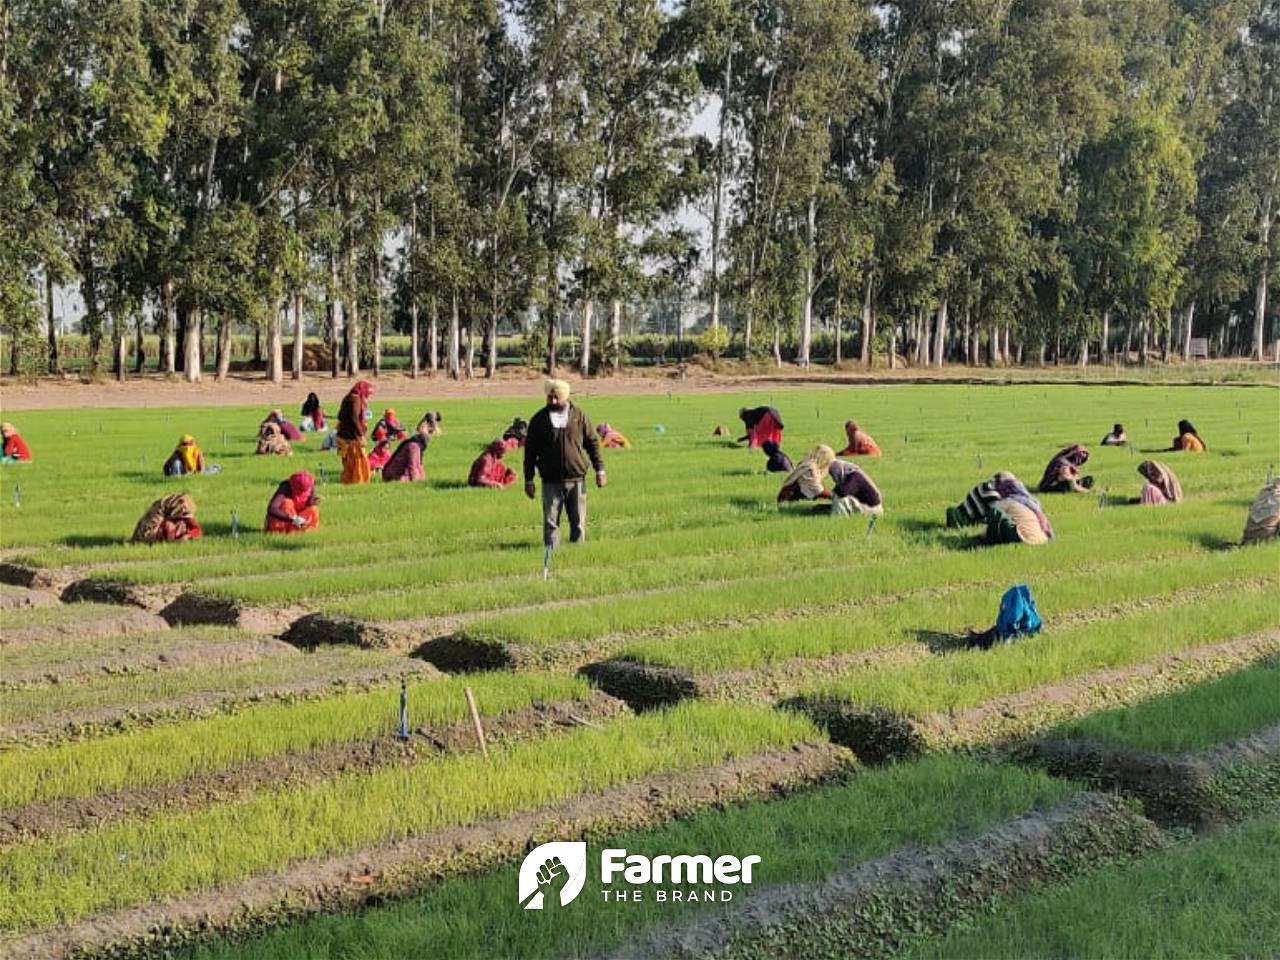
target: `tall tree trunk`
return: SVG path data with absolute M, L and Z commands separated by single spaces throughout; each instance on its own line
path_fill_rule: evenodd
M 303 372 L 305 349 L 305 323 L 303 295 L 300 290 L 293 293 L 293 325 L 291 367 L 291 379 L 300 380 Z
M 409 278 L 409 306 L 411 326 L 410 341 L 410 377 L 416 380 L 420 375 L 420 355 L 419 340 L 420 334 L 418 293 L 416 277 L 417 199 L 416 194 L 411 204 L 408 260 Z
M 458 292 L 456 286 L 452 289 L 448 347 L 448 372 L 455 380 L 460 378 L 460 354 L 461 340 Z
M 833 366 L 838 366 L 842 361 L 842 352 L 841 331 L 843 288 L 841 284 L 837 284 L 836 294 L 833 311 L 833 333 L 834 337 Z
M 582 324 L 580 358 L 580 374 L 585 377 L 590 374 L 591 344 L 592 326 L 594 310 L 594 298 L 589 294 L 585 299 L 582 306 Z
M 361 338 L 361 310 L 360 299 L 357 291 L 353 248 L 349 248 L 347 258 L 348 294 L 345 305 L 344 329 L 346 350 L 346 371 L 349 378 L 359 377 L 361 373 L 360 342 Z
M 126 377 L 126 343 L 127 321 L 117 316 L 112 316 L 109 321 L 112 329 L 112 373 L 118 381 L 124 381 Z
M 797 360 L 799 366 L 806 368 L 810 365 L 813 317 L 815 259 L 816 255 L 816 196 L 811 194 L 808 202 L 806 220 L 806 255 L 802 278 L 804 295 L 803 299 L 799 350 Z
M 1109 362 L 1110 354 L 1109 344 L 1110 334 L 1110 309 L 1108 308 L 1103 310 L 1102 323 L 1102 327 L 1100 347 L 1100 358 L 1103 363 Z
M 374 301 L 371 312 L 370 322 L 372 326 L 372 362 L 373 374 L 375 378 L 380 377 L 382 366 L 382 351 L 383 341 L 382 337 L 383 317 L 382 277 L 381 256 L 380 252 L 375 252 L 373 259 L 373 277 Z
M 1191 343 L 1196 304 L 1194 298 L 1187 305 L 1184 311 L 1181 350 L 1184 361 L 1189 361 L 1191 357 Z
M 140 307 L 136 316 L 136 335 L 134 365 L 134 372 L 139 375 L 144 372 L 146 359 L 145 332 L 145 313 Z
M 218 317 L 216 353 L 217 358 L 215 379 L 220 382 L 226 379 L 229 369 L 231 357 L 231 326 L 229 318 L 224 314 Z
M 1261 361 L 1265 359 L 1266 319 L 1268 300 L 1268 284 L 1269 258 L 1265 254 L 1260 258 L 1258 275 L 1255 287 L 1255 310 L 1252 358 Z M 1262 242 L 1266 243 L 1265 237 L 1269 231 L 1264 227 L 1261 232 Z
M 1129 362 L 1133 346 L 1134 335 L 1137 327 L 1135 320 L 1130 316 L 1126 324 L 1126 335 L 1123 362 L 1127 365 Z
M 326 321 L 328 330 L 331 378 L 338 378 L 342 368 L 341 352 L 342 334 L 342 306 L 340 298 L 338 259 L 336 251 L 330 251 L 330 283 L 326 301 Z
M 896 320 L 891 324 L 890 331 L 889 356 L 889 368 L 892 370 L 897 368 L 897 347 L 898 323 Z
M 201 369 L 202 365 L 201 349 L 202 333 L 202 319 L 200 306 L 188 302 L 184 305 L 183 332 L 183 359 L 184 375 L 187 382 L 191 383 L 200 381 L 202 377 Z
M 433 294 L 430 300 L 428 342 L 428 367 L 434 373 L 440 369 L 439 358 L 439 333 L 438 298 Z
M 992 321 L 989 331 L 988 338 L 988 366 L 995 366 L 1000 365 L 1002 361 L 1000 345 L 1000 337 L 998 325 Z
M 495 290 L 491 299 L 489 315 L 487 319 L 485 341 L 485 379 L 491 379 L 496 375 L 498 330 L 499 326 L 498 307 Z
M 281 299 L 278 303 L 273 303 L 268 315 L 267 346 L 267 375 L 269 380 L 274 383 L 283 383 L 283 356 L 282 315 L 287 312 L 287 300 Z
M 780 328 L 775 324 L 773 334 L 772 350 L 775 366 L 780 368 L 782 365 L 782 360 L 780 348 Z
M 52 375 L 56 375 L 61 373 L 54 306 L 54 285 L 53 275 L 50 270 L 45 270 L 46 290 L 46 314 L 48 347 L 47 360 L 47 370 Z M 15 345 L 18 339 L 14 337 Z
M 1010 327 L 1006 324 L 1003 329 L 1001 348 L 1001 355 L 1003 363 L 1007 365 L 1011 364 L 1014 359 L 1010 347 Z M 1021 357 L 1019 356 L 1016 361 L 1021 364 Z
M 621 298 L 615 296 L 611 301 L 610 328 L 610 355 L 612 371 L 616 374 L 620 372 L 622 349 L 622 311 L 623 307 Z
M 713 328 L 720 326 L 720 254 L 723 226 L 723 189 L 726 176 L 726 156 L 728 107 L 732 81 L 733 43 L 730 36 L 728 43 L 721 89 L 718 122 L 717 163 L 713 202 L 711 245 L 711 324 Z M 617 358 L 615 353 L 614 371 L 618 369 Z M 620 344 L 615 350 L 620 350 Z
M 166 277 L 161 284 L 160 293 L 160 311 L 161 345 L 159 361 L 161 373 L 169 377 L 176 373 L 176 307 L 174 293 L 174 282 L 172 277 Z
M 944 364 L 944 349 L 948 318 L 949 300 L 945 294 L 940 301 L 937 311 L 933 351 L 933 365 L 941 370 Z
M 874 320 L 872 298 L 872 283 L 870 271 L 864 279 L 864 291 L 861 315 L 861 326 L 860 361 L 863 366 L 869 369 L 872 365 L 872 356 L 874 336 Z

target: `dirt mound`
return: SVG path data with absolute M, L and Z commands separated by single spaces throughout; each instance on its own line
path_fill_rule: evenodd
M 305 612 L 300 608 L 288 606 L 265 607 L 248 604 L 235 600 L 184 591 L 166 604 L 159 612 L 172 625 L 212 625 L 234 627 L 248 632 L 278 634 L 286 630 L 295 619 Z
M 58 597 L 50 591 L 11 586 L 0 586 L 0 611 L 19 610 L 55 606 L 59 603 Z
M 30 645 L 61 640 L 69 638 L 80 639 L 169 631 L 169 623 L 156 614 L 134 607 L 104 607 L 102 616 L 91 619 L 78 619 L 63 623 L 38 624 L 6 630 L 0 640 L 0 646 Z

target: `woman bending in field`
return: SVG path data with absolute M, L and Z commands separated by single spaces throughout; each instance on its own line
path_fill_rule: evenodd
M 987 527 L 982 541 L 988 544 L 1021 543 L 1035 545 L 1044 544 L 1053 538 L 1052 528 L 1046 515 L 1038 509 L 1033 498 L 1003 498 L 991 504 L 987 517 Z
M 1183 498 L 1183 492 L 1176 475 L 1161 461 L 1145 460 L 1139 464 L 1137 471 L 1147 482 L 1143 485 L 1138 502 L 1144 505 L 1162 505 L 1180 502 Z
M 880 457 L 883 453 L 868 432 L 863 431 L 855 421 L 850 420 L 845 422 L 845 430 L 848 443 L 846 447 L 838 453 L 838 456 L 858 455 L 863 456 Z
M 996 473 L 991 479 L 975 485 L 957 507 L 946 508 L 946 525 L 951 528 L 986 523 L 992 504 L 999 500 L 1008 498 L 1025 499 L 1032 508 L 1039 511 L 1039 503 L 1031 495 L 1023 483 L 1012 473 L 1004 471 Z
M 338 415 L 337 448 L 343 464 L 341 479 L 342 484 L 367 484 L 371 477 L 371 468 L 364 449 L 364 440 L 368 427 L 367 421 L 368 401 L 373 392 L 372 384 L 362 379 L 354 385 L 342 401 Z
M 607 422 L 597 425 L 596 431 L 604 448 L 614 448 L 631 449 L 631 443 L 624 435 L 614 429 Z
M 279 424 L 272 421 L 266 421 L 261 427 L 258 441 L 255 451 L 256 455 L 291 455 L 293 450 L 284 435 Z
M 32 459 L 31 450 L 11 422 L 0 423 L 0 438 L 2 438 L 2 452 L 0 452 L 0 462 L 10 463 L 17 462 L 30 462 Z
M 203 454 L 192 435 L 186 434 L 181 437 L 177 446 L 163 465 L 163 472 L 165 476 L 178 476 L 203 473 L 206 465 Z
M 813 500 L 831 497 L 831 493 L 823 487 L 823 481 L 835 459 L 835 454 L 831 447 L 824 445 L 817 445 L 787 477 L 776 498 L 776 502 L 782 503 L 800 500 Z
M 202 530 L 195 517 L 196 507 L 193 498 L 185 492 L 170 495 L 153 502 L 138 522 L 131 538 L 132 542 L 150 544 L 198 539 L 202 536 Z
M 1093 485 L 1093 479 L 1090 475 L 1082 477 L 1079 469 L 1089 458 L 1089 451 L 1081 444 L 1073 444 L 1059 451 L 1051 460 L 1047 466 L 1039 486 L 1040 493 L 1059 492 L 1087 492 Z
M 314 494 L 315 479 L 310 472 L 298 471 L 280 483 L 268 504 L 264 528 L 267 533 L 292 533 L 315 529 L 319 526 L 318 498 Z
M 783 442 L 783 425 L 778 410 L 770 405 L 754 408 L 741 408 L 738 416 L 743 422 L 747 432 L 739 441 L 747 440 L 749 449 L 762 447 L 763 443 L 770 440 L 779 445 Z
M 1124 446 L 1128 444 L 1128 439 L 1122 424 L 1117 423 L 1113 425 L 1112 430 L 1101 439 L 1100 444 L 1105 446 L 1109 445 L 1114 446 Z
M 836 459 L 828 467 L 828 472 L 833 482 L 831 512 L 832 516 L 847 516 L 860 513 L 879 514 L 883 512 L 881 493 L 868 474 L 858 466 L 847 461 Z
M 781 472 L 790 473 L 794 468 L 790 459 L 773 440 L 764 441 L 761 448 L 767 457 L 766 466 L 766 472 Z
M 301 427 L 303 431 L 322 432 L 325 427 L 325 417 L 319 397 L 315 392 L 310 392 L 301 407 Z
M 1249 509 L 1242 540 L 1242 545 L 1274 541 L 1280 538 L 1280 477 L 1273 479 L 1261 489 Z
M 405 439 L 408 435 L 403 425 L 397 418 L 396 411 L 392 408 L 386 408 L 382 416 L 376 423 L 372 432 L 372 439 L 376 442 L 385 440 L 390 441 L 399 441 Z
M 489 444 L 471 466 L 467 482 L 470 487 L 503 488 L 512 484 L 517 480 L 517 472 L 503 463 L 503 458 L 506 452 L 519 446 L 519 442 L 514 438 L 496 440 Z
M 515 446 L 523 448 L 527 439 L 528 431 L 528 421 L 518 417 L 513 419 L 512 424 L 508 427 L 504 431 L 501 437 L 502 441 L 512 440 L 516 441 Z
M 424 456 L 431 437 L 425 424 L 419 424 L 416 433 L 401 442 L 382 468 L 382 475 L 384 482 L 417 482 L 425 479 Z
M 275 409 L 270 411 L 261 426 L 265 427 L 269 422 L 278 425 L 283 436 L 290 442 L 295 442 L 303 439 L 302 431 L 295 425 L 286 419 L 281 409 Z
M 1205 452 L 1207 447 L 1194 426 L 1190 421 L 1185 419 L 1178 422 L 1178 435 L 1173 441 L 1170 451 L 1197 452 Z

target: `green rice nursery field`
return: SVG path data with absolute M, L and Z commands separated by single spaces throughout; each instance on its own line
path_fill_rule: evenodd
M 1245 902 L 1280 902 L 1280 878 L 1251 862 L 1280 841 L 1280 544 L 1238 547 L 1249 502 L 1280 465 L 1280 393 L 1274 386 L 914 385 L 592 396 L 588 384 L 573 400 L 632 439 L 633 449 L 605 451 L 609 485 L 589 492 L 588 540 L 543 554 L 538 508 L 519 489 L 468 489 L 468 464 L 516 416 L 531 417 L 540 399 L 432 400 L 427 383 L 418 404 L 395 403 L 402 422 L 441 409 L 445 427 L 426 452 L 426 483 L 340 486 L 340 462 L 310 434 L 288 459 L 252 455 L 261 408 L 119 409 L 11 412 L 36 461 L 0 467 L 0 956 L 71 956 L 78 950 L 212 957 L 943 955 L 947 956 L 1268 955 L 1280 951 L 1280 915 Z M 516 895 L 519 860 L 540 842 L 578 840 L 647 853 L 757 854 L 763 862 L 730 903 L 607 903 L 594 883 L 562 910 L 521 910 Z M 844 420 L 857 418 L 885 453 L 861 462 L 884 494 L 884 516 L 832 519 L 803 504 L 775 505 L 781 475 L 764 473 L 764 455 L 736 444 L 738 407 L 769 403 L 780 408 L 793 461 L 821 441 L 842 448 Z M 1047 546 L 979 546 L 980 528 L 946 529 L 943 514 L 978 481 L 1010 469 L 1034 490 L 1049 457 L 1073 441 L 1089 446 L 1093 493 L 1040 496 L 1057 536 Z M 317 475 L 322 527 L 302 536 L 260 533 L 274 486 L 298 468 Z M 149 547 L 125 542 L 148 503 L 177 489 L 195 496 L 203 540 Z M 1040 634 L 982 651 L 965 640 L 993 623 L 1004 590 L 1027 583 L 1046 623 Z M 1161 509 L 1136 506 L 1144 457 L 1164 460 L 1180 477 L 1187 500 Z M 188 431 L 221 473 L 167 480 L 159 465 Z M 1192 419 L 1209 446 L 1206 454 L 1165 453 L 1180 418 Z M 1132 448 L 1096 445 L 1114 421 L 1126 424 Z M 1169 927 L 1142 932 L 1169 899 Z M 333 417 L 342 389 L 320 391 Z

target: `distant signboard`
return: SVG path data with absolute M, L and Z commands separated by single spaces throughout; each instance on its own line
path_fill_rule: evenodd
M 1190 349 L 1189 354 L 1191 359 L 1203 359 L 1207 360 L 1209 358 L 1208 345 L 1208 338 L 1200 338 L 1194 337 L 1190 339 Z

